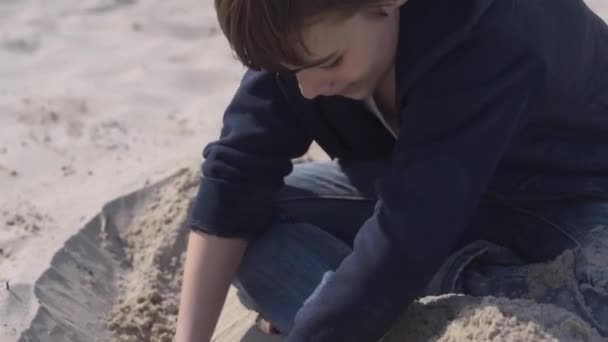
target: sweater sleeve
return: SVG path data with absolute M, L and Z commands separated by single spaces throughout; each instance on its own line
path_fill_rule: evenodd
M 545 76 L 542 65 L 524 44 L 500 32 L 472 32 L 469 37 L 441 58 L 429 72 L 425 73 L 408 95 L 408 105 L 401 113 L 402 125 L 389 170 L 376 184 L 379 199 L 374 214 L 364 223 L 355 239 L 353 251 L 327 279 L 296 315 L 294 326 L 287 338 L 286 342 L 376 341 L 384 335 L 407 307 L 421 292 L 456 245 L 503 155 L 531 107 Z
M 290 111 L 277 84 L 274 74 L 248 70 L 223 117 L 223 125 L 219 139 L 208 144 L 203 152 L 202 174 L 197 194 L 189 215 L 188 224 L 190 228 L 223 237 L 238 237 L 250 239 L 270 225 L 274 211 L 274 201 L 276 193 L 283 184 L 283 178 L 293 170 L 291 160 L 304 154 L 312 143 L 312 139 L 301 127 Z

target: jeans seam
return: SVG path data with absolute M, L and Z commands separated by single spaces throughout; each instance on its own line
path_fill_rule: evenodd
M 521 213 L 528 215 L 549 225 L 558 231 L 573 242 L 577 248 L 581 248 L 581 242 L 575 237 L 564 229 L 559 225 L 543 215 L 540 215 L 530 210 L 526 209 L 522 207 L 511 204 L 507 204 L 510 208 Z
M 360 196 L 354 196 L 332 195 L 308 195 L 304 196 L 293 196 L 285 197 L 281 198 L 276 201 L 278 203 L 291 201 L 308 200 L 316 199 L 343 200 L 362 201 L 366 201 L 375 202 L 377 199 L 372 199 Z
M 453 270 L 449 271 L 446 281 L 451 280 L 448 286 L 444 285 L 444 289 L 441 289 L 444 291 L 449 289 L 450 292 L 453 292 L 457 290 L 457 283 L 459 279 L 465 268 L 471 264 L 475 259 L 484 254 L 489 250 L 485 246 L 484 248 L 472 254 L 468 255 L 461 255 L 455 260 L 453 264 L 459 264 L 458 268 Z

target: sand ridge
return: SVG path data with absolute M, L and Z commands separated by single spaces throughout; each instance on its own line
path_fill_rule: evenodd
M 605 341 L 597 332 L 577 316 L 557 306 L 541 304 L 528 300 L 487 297 L 478 298 L 461 295 L 445 295 L 423 298 L 413 304 L 382 342 L 421 342 L 425 341 L 440 342 L 483 341 L 537 341 L 541 342 L 580 341 L 596 342 Z
M 170 342 L 174 333 L 175 322 L 177 318 L 183 264 L 186 229 L 183 225 L 188 211 L 189 200 L 198 185 L 198 179 L 195 172 L 189 171 L 180 176 L 160 191 L 156 192 L 146 207 L 133 223 L 134 229 L 127 231 L 122 240 L 126 254 L 125 265 L 127 274 L 118 285 L 120 294 L 115 304 L 105 317 L 106 325 L 113 333 L 115 341 L 129 341 L 135 338 L 148 341 Z

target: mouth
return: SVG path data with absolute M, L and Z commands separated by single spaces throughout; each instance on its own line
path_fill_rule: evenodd
M 322 96 L 339 96 L 356 100 L 360 100 L 365 98 L 366 96 L 365 94 L 361 94 L 361 90 L 357 83 L 351 83 L 338 91 L 332 91 L 323 93 Z

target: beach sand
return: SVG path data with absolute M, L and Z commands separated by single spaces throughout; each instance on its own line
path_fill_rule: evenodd
M 0 341 L 169 341 L 175 324 L 186 232 L 183 224 L 198 181 L 201 147 L 218 136 L 223 110 L 234 92 L 243 70 L 233 57 L 216 24 L 211 1 L 173 0 L 84 0 L 76 3 L 65 0 L 27 0 L 0 2 L 0 262 Z M 596 333 L 574 316 L 556 307 L 503 299 L 446 296 L 423 299 L 412 306 L 385 339 L 389 341 L 478 341 L 493 338 L 500 341 L 598 340 Z M 243 308 L 231 288 L 213 340 L 218 341 L 278 341 L 277 336 L 263 336 L 252 324 L 256 314 Z M 591 0 L 600 13 L 608 14 L 608 1 Z M 327 157 L 315 147 L 306 158 L 323 159 Z

